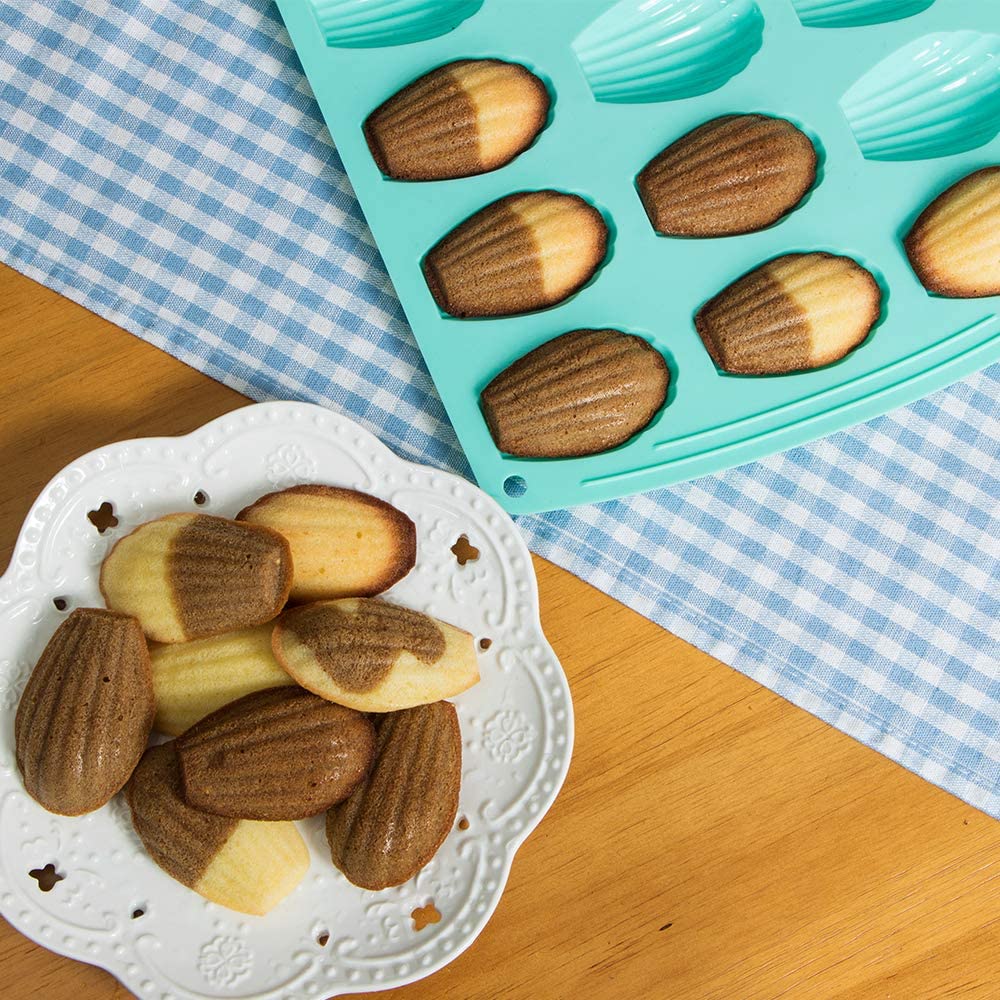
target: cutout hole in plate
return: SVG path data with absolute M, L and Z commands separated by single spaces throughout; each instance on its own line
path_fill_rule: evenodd
M 46 893 L 51 891 L 59 881 L 64 880 L 65 876 L 57 871 L 56 865 L 52 863 L 48 863 L 44 867 L 31 870 L 28 873 L 30 877 L 36 880 L 40 891 Z
M 108 501 L 103 501 L 98 507 L 88 512 L 87 517 L 97 530 L 99 534 L 104 534 L 108 529 L 117 527 L 119 521 L 114 512 L 114 508 L 112 502 Z
M 459 820 L 457 824 L 457 828 L 461 831 L 467 831 L 470 826 L 470 822 L 466 816 L 462 816 Z
M 203 490 L 199 489 L 195 493 L 192 499 L 194 504 L 200 506 L 204 506 L 208 504 L 210 499 L 208 494 Z
M 488 637 L 484 637 L 479 640 L 479 648 L 481 651 L 485 651 L 489 650 L 492 645 L 492 639 Z
M 136 920 L 141 919 L 146 913 L 146 904 L 139 904 L 131 911 L 131 919 Z
M 63 612 L 67 610 L 69 606 L 69 602 L 68 598 L 61 596 L 53 598 L 53 605 L 57 611 Z
M 413 929 L 418 932 L 431 924 L 438 923 L 441 919 L 441 914 L 435 906 L 432 899 L 425 906 L 414 909 L 411 914 L 413 922 Z
M 464 567 L 467 563 L 477 561 L 480 555 L 480 550 L 471 544 L 467 534 L 462 534 L 453 545 L 450 550 L 455 556 L 459 566 Z
M 316 943 L 321 947 L 325 947 L 328 943 L 330 938 L 329 930 L 323 929 L 318 931 L 315 938 Z

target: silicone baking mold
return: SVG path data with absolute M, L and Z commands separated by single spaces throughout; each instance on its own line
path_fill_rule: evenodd
M 571 0 L 538 4 L 529 0 L 277 0 L 428 365 L 480 485 L 514 513 L 603 500 L 722 470 L 819 437 L 918 398 L 1000 359 L 1000 298 L 942 299 L 926 293 L 903 253 L 902 238 L 920 211 L 941 191 L 972 171 L 1000 160 L 1000 5 L 991 0 Z M 539 344 L 570 330 L 607 327 L 640 335 L 662 352 L 673 376 L 666 405 L 646 430 L 611 452 L 574 459 L 515 459 L 496 450 L 479 407 L 479 393 L 501 370 Z M 442 236 L 477 210 L 510 193 L 548 188 L 580 195 L 602 212 L 612 231 L 608 258 L 589 283 L 563 303 L 532 314 L 493 319 L 455 319 L 440 312 L 420 271 L 423 258 Z M 864 342 L 840 361 L 815 371 L 763 377 L 734 376 L 717 370 L 694 329 L 693 316 L 702 304 L 747 271 L 780 254 L 817 250 L 852 256 L 874 274 L 883 290 L 882 318 Z M 786 117 L 813 138 L 821 160 L 817 182 L 797 209 L 762 232 L 726 238 L 680 239 L 654 234 L 636 191 L 635 176 L 656 153 L 693 128 L 720 115 L 746 112 Z M 509 164 L 488 174 L 447 181 L 400 182 L 382 176 L 366 145 L 361 125 L 372 110 L 416 77 L 452 60 L 480 57 L 520 62 L 546 82 L 552 98 L 549 124 L 532 146 Z

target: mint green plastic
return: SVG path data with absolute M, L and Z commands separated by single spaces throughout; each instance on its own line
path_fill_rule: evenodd
M 757 459 L 880 415 L 1000 360 L 1000 297 L 954 301 L 927 295 L 909 267 L 900 240 L 928 200 L 974 169 L 1000 162 L 1000 2 L 993 0 L 602 0 L 483 0 L 482 5 L 449 0 L 277 0 L 280 9 L 438 389 L 480 485 L 514 514 L 605 500 L 682 481 Z M 664 354 L 673 373 L 668 402 L 652 424 L 630 442 L 608 453 L 578 459 L 518 460 L 497 452 L 478 407 L 478 393 L 503 368 L 547 339 L 580 327 L 613 327 L 644 336 Z M 422 278 L 420 260 L 439 238 L 478 209 L 510 192 L 551 187 L 579 194 L 605 212 L 614 237 L 608 262 L 585 288 L 560 306 L 526 316 L 465 321 L 441 315 Z M 781 376 L 740 378 L 716 370 L 691 321 L 700 305 L 740 275 L 780 253 L 812 250 L 849 254 L 873 271 L 884 290 L 883 318 L 862 346 L 827 369 Z M 651 157 L 688 130 L 720 114 L 755 111 L 790 118 L 815 139 L 823 162 L 817 185 L 798 210 L 764 232 L 725 239 L 670 239 L 653 233 L 635 189 L 635 176 Z M 432 184 L 396 182 L 382 177 L 367 149 L 361 126 L 370 110 L 417 76 L 452 59 L 486 56 L 522 62 L 547 81 L 554 99 L 550 124 L 532 148 L 498 172 Z M 407 39 L 445 32 L 421 41 L 382 46 L 337 44 L 337 7 L 351 8 L 350 37 Z M 523 495 L 507 496 L 511 476 L 524 479 Z M 400 35 L 381 31 L 387 17 L 400 20 Z

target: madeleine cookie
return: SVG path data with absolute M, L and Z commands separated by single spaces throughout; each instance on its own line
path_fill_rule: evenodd
M 778 374 L 821 367 L 842 358 L 865 339 L 881 313 L 881 291 L 873 275 L 851 258 L 818 252 L 777 257 L 743 276 L 701 307 L 695 318 L 696 329 L 719 369 L 738 374 Z
M 274 618 L 285 604 L 292 583 L 292 563 L 288 542 L 270 529 L 206 515 L 185 513 L 170 515 L 145 523 L 118 541 L 101 566 L 100 589 L 109 607 L 136 616 L 148 637 L 158 642 L 180 642 L 256 625 Z
M 497 449 L 514 456 L 551 458 L 590 455 L 618 446 L 645 428 L 664 404 L 669 383 L 669 371 L 661 354 L 641 338 L 614 330 L 576 330 L 549 341 L 519 359 L 493 379 L 481 394 L 481 407 Z
M 295 685 L 294 681 L 278 663 L 272 648 L 273 623 L 266 624 L 189 642 L 154 645 L 149 649 L 156 706 L 154 729 L 175 737 L 218 708 L 253 692 L 282 685 Z
M 375 761 L 370 774 L 346 801 L 332 808 L 327 815 L 326 831 L 334 865 L 355 885 L 376 891 L 408 881 L 430 861 L 445 839 L 454 822 L 458 806 L 462 761 L 461 735 L 455 707 L 444 701 L 376 717 Z
M 144 751 L 152 725 L 154 707 L 149 658 L 143 633 L 134 617 L 100 609 L 82 608 L 74 610 L 60 625 L 45 648 L 26 685 L 17 710 L 14 735 L 16 761 L 28 793 L 51 813 L 79 815 L 98 809 L 124 786 Z
M 423 269 L 429 288 L 441 310 L 456 317 L 482 317 L 511 315 L 543 309 L 563 301 L 587 283 L 604 261 L 608 245 L 608 230 L 601 213 L 578 196 L 547 190 L 508 195 L 482 209 L 445 236 L 425 257 Z
M 373 596 L 391 587 L 409 572 L 416 560 L 416 529 L 411 519 L 387 502 L 355 490 L 319 485 L 303 485 L 266 495 L 236 515 L 239 520 L 273 529 L 287 539 L 291 548 L 294 576 L 290 598 L 297 602 L 353 596 Z
M 319 602 L 290 609 L 281 616 L 274 630 L 274 650 L 280 664 L 300 685 L 323 698 L 361 711 L 387 712 L 439 700 L 460 693 L 479 681 L 479 672 L 472 635 L 423 614 L 376 599 L 361 598 Z
M 295 820 L 315 815 L 346 798 L 368 771 L 374 751 L 374 730 L 368 718 L 357 711 L 329 702 L 297 687 L 280 687 L 250 694 L 212 713 L 174 741 L 180 765 L 185 801 L 194 808 L 224 816 L 260 820 Z
M 151 857 L 167 874 L 209 900 L 234 910 L 259 916 L 267 913 L 298 886 L 309 868 L 309 851 L 293 823 L 233 819 L 205 813 L 187 804 L 183 797 L 179 762 L 171 743 L 147 749 L 125 791 L 135 829 Z
M 377 108 L 363 124 L 367 144 L 381 172 L 389 177 L 405 180 L 434 180 L 463 177 L 488 172 L 507 164 L 531 145 L 546 123 L 550 101 L 548 92 L 542 81 L 523 66 L 494 59 L 465 59 L 446 64 L 413 81 Z
M 719 237 L 750 233 L 769 226 L 794 209 L 816 181 L 817 155 L 811 139 L 785 119 L 755 114 L 721 116 L 695 128 L 658 154 L 638 175 L 637 185 L 643 204 L 655 231 L 666 236 Z
M 953 298 L 970 298 L 1000 295 L 1000 166 L 990 166 L 970 174 L 939 195 L 920 215 L 904 241 L 907 256 L 920 281 L 928 291 L 941 296 Z

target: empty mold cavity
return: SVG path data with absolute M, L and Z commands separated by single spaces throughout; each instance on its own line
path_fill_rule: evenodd
M 893 53 L 869 71 L 848 90 L 840 103 L 864 157 L 870 160 L 902 161 L 940 157 L 975 149 L 992 140 L 1000 130 L 1000 35 L 965 30 L 923 36 Z
M 688 98 L 714 91 L 745 69 L 762 44 L 764 18 L 754 0 L 622 0 L 594 21 L 573 41 L 573 50 L 597 101 L 616 103 L 646 103 Z
M 929 8 L 936 0 L 791 0 L 802 25 L 807 27 L 830 28 L 855 27 L 896 21 L 921 12 Z
M 464 534 L 459 537 L 450 550 L 454 554 L 459 565 L 464 567 L 467 563 L 477 561 L 480 555 L 480 550 L 471 544 L 467 535 Z
M 99 507 L 88 512 L 87 517 L 97 530 L 99 534 L 104 534 L 109 528 L 113 528 L 117 526 L 119 522 L 117 517 L 114 513 L 113 503 L 104 500 Z
M 58 872 L 56 867 L 53 863 L 49 863 L 42 868 L 33 869 L 28 872 L 29 876 L 37 882 L 38 888 L 41 892 L 50 892 L 55 886 L 55 885 L 66 877 Z
M 484 0 L 309 0 L 328 47 L 375 48 L 401 45 L 437 37 L 448 33 L 479 10 Z
M 411 914 L 414 930 L 419 932 L 431 924 L 438 923 L 441 919 L 441 915 L 431 899 L 424 907 L 419 907 L 414 909 Z

